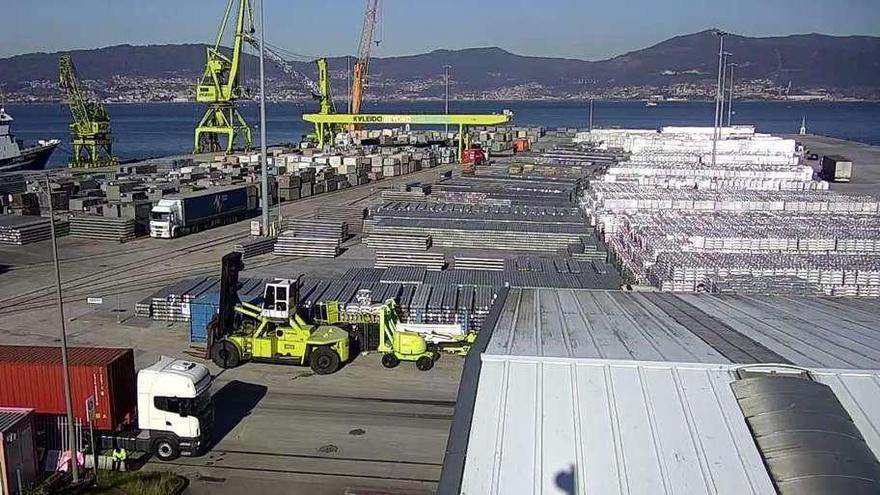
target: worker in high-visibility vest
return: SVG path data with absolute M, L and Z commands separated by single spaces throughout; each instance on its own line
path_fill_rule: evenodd
M 124 466 L 125 462 L 127 458 L 127 451 L 123 448 L 114 448 L 112 452 L 112 470 L 116 471 L 120 471 L 120 466 Z

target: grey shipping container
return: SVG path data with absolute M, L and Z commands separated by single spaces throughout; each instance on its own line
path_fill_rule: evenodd
M 0 408 L 0 494 L 19 495 L 28 492 L 31 485 L 38 475 L 34 437 L 33 410 L 22 408 Z
M 820 175 L 822 179 L 833 182 L 850 182 L 852 175 L 852 160 L 839 155 L 828 155 L 823 157 Z

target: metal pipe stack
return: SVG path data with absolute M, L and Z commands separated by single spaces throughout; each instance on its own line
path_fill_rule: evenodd
M 341 244 L 339 237 L 320 237 L 316 235 L 298 235 L 292 230 L 288 230 L 281 233 L 278 237 L 273 249 L 273 253 L 277 256 L 294 256 L 324 258 L 334 258 L 339 256 Z
M 13 245 L 24 245 L 52 238 L 49 219 L 44 217 L 34 216 L 0 215 L 0 244 Z M 56 220 L 56 235 L 59 237 L 68 235 L 69 231 L 69 222 L 62 220 Z

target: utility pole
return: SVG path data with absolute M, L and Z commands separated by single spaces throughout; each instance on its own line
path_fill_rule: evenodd
M 347 114 L 351 114 L 352 107 L 351 78 L 352 74 L 351 63 L 351 56 L 346 56 L 347 66 L 347 88 L 348 110 Z
M 262 232 L 263 236 L 268 236 L 270 219 L 269 211 L 270 203 L 269 198 L 270 196 L 268 174 L 267 153 L 266 117 L 265 82 L 265 67 L 264 63 L 265 53 L 265 25 L 264 6 L 265 0 L 260 0 L 260 52 L 259 61 L 260 83 L 260 123 L 261 145 L 261 180 L 262 196 L 261 200 L 262 220 Z
M 589 131 L 592 132 L 593 126 L 593 98 L 591 97 L 589 101 Z
M 732 126 L 732 106 L 734 87 L 734 68 L 739 65 L 731 61 L 728 65 L 730 68 L 730 72 L 729 76 L 730 82 L 728 95 L 729 99 L 728 106 L 728 127 Z
M 727 73 L 726 71 L 729 64 L 728 60 L 732 55 L 732 53 L 724 51 L 723 54 L 723 60 L 721 78 L 722 83 L 721 86 L 720 100 L 719 123 L 718 125 L 719 129 L 719 137 L 720 139 L 721 130 L 724 126 L 724 120 L 725 96 L 727 81 Z
M 73 418 L 73 410 L 68 360 L 66 325 L 63 308 L 60 267 L 57 244 L 54 214 L 49 176 L 46 175 L 45 182 L 48 199 L 51 237 L 56 284 L 57 306 L 59 317 L 61 337 L 61 344 L 62 366 L 66 407 L 66 416 L 68 428 L 67 435 L 67 440 L 71 457 L 71 471 L 74 484 L 78 483 L 79 479 L 75 434 Z
M 445 114 L 448 119 L 449 111 L 449 70 L 453 67 L 450 65 L 443 65 L 444 72 L 445 86 Z M 445 135 L 448 135 L 448 121 L 445 125 Z
M 719 129 L 720 111 L 719 107 L 722 88 L 722 70 L 724 54 L 723 46 L 724 42 L 724 37 L 727 33 L 718 29 L 715 33 L 720 38 L 718 58 L 718 76 L 715 100 L 715 115 L 713 136 L 712 159 L 713 168 L 716 164 L 717 146 L 717 142 L 720 133 Z

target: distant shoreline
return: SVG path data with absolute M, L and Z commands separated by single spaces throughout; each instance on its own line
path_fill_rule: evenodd
M 831 104 L 864 103 L 880 104 L 880 100 L 846 98 L 844 99 L 744 99 L 734 100 L 734 103 L 765 103 L 806 104 L 827 103 Z M 450 98 L 450 102 L 486 103 L 495 102 L 504 103 L 509 102 L 524 103 L 578 103 L 589 104 L 590 99 L 545 98 L 531 99 L 496 99 L 474 98 Z M 195 101 L 114 101 L 110 102 L 104 101 L 104 105 L 202 105 Z M 423 98 L 425 99 L 392 99 L 374 100 L 375 103 L 389 103 L 394 104 L 435 102 L 443 102 L 443 99 Z M 700 103 L 713 103 L 714 99 L 688 99 L 685 100 L 660 101 L 658 105 L 666 105 Z M 9 101 L 4 104 L 21 106 L 32 105 L 67 105 L 62 101 L 22 102 Z M 595 103 L 642 103 L 649 100 L 643 99 L 598 99 L 591 99 Z M 279 101 L 266 101 L 270 104 L 282 104 L 305 105 L 313 100 L 281 100 Z M 259 102 L 247 100 L 239 102 L 242 105 L 255 105 Z

